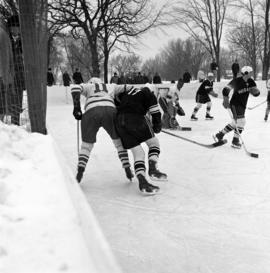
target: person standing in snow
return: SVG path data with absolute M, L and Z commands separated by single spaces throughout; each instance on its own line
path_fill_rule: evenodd
M 117 109 L 117 118 L 116 127 L 122 141 L 124 148 L 131 149 L 134 159 L 134 167 L 136 176 L 139 182 L 139 188 L 142 193 L 149 194 L 154 194 L 159 191 L 159 187 L 153 185 L 148 182 L 146 178 L 145 153 L 141 145 L 144 141 L 148 147 L 148 173 L 151 179 L 156 180 L 167 180 L 167 174 L 160 172 L 157 168 L 160 152 L 160 145 L 158 139 L 155 134 L 161 132 L 161 115 L 155 94 L 147 87 L 137 88 L 131 85 L 125 85 L 116 89 L 114 93 Z M 148 112 L 151 116 L 152 121 L 146 116 Z
M 239 134 L 241 134 L 244 128 L 246 122 L 245 117 L 245 112 L 248 99 L 250 93 L 255 97 L 260 95 L 260 92 L 256 85 L 255 81 L 251 77 L 253 70 L 250 66 L 244 66 L 241 70 L 242 76 L 234 79 L 229 82 L 227 86 L 223 88 L 222 92 L 223 96 L 223 105 L 225 109 L 231 109 L 233 117 L 232 122 L 228 124 L 220 131 L 214 137 L 219 141 L 223 140 L 224 135 L 234 130 L 234 136 L 232 140 L 232 147 L 241 149 L 241 144 L 239 140 Z M 232 89 L 233 93 L 229 101 L 229 95 Z
M 122 143 L 116 131 L 115 125 L 116 113 L 116 109 L 113 98 L 108 93 L 106 85 L 102 83 L 99 78 L 92 78 L 87 84 L 73 85 L 71 87 L 71 92 L 74 106 L 73 115 L 77 121 L 81 120 L 81 136 L 82 140 L 81 149 L 80 148 L 78 163 L 76 179 L 80 183 L 92 150 L 96 141 L 97 132 L 102 127 L 104 128 L 111 138 L 116 149 L 117 149 L 118 155 L 126 174 L 126 177 L 131 180 L 133 176 L 130 166 L 127 150 L 123 148 Z M 86 97 L 85 108 L 85 112 L 82 114 L 80 99 L 81 94 Z
M 65 71 L 62 76 L 63 84 L 65 87 L 69 87 L 71 82 L 71 79 L 67 71 Z
M 240 71 L 240 67 L 238 62 L 236 58 L 235 61 L 232 65 L 231 69 L 233 74 L 233 78 L 236 78 L 238 74 Z
M 75 72 L 74 72 L 72 77 L 75 84 L 80 84 L 84 82 L 83 79 L 82 75 L 78 68 L 76 68 Z
M 214 76 L 212 72 L 209 72 L 208 75 L 207 79 L 204 80 L 197 91 L 196 96 L 196 101 L 197 105 L 195 107 L 191 116 L 191 120 L 196 121 L 199 119 L 196 116 L 197 113 L 202 106 L 202 104 L 207 104 L 206 110 L 206 114 L 205 118 L 209 120 L 212 120 L 213 118 L 214 117 L 210 115 L 210 113 L 212 105 L 211 99 L 210 99 L 209 95 L 216 97 L 219 95 L 213 91 L 213 82 Z
M 267 100 L 267 105 L 266 107 L 264 121 L 267 121 L 268 119 L 269 114 L 270 110 L 270 80 L 268 80 L 267 83 L 267 88 L 268 92 L 267 94 L 267 98 L 266 102 Z

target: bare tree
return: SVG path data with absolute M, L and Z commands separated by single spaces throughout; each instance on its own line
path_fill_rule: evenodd
M 47 14 L 47 0 L 30 1 L 28 0 L 19 0 L 19 8 L 21 31 L 23 49 L 26 85 L 28 98 L 29 114 L 32 132 L 38 132 L 43 134 L 47 134 L 46 123 L 46 112 L 47 90 L 46 84 L 47 58 Z
M 234 46 L 238 49 L 245 53 L 246 59 L 247 64 L 251 65 L 254 71 L 254 76 L 256 79 L 257 73 L 257 69 L 263 46 L 264 35 L 263 31 L 262 24 L 259 20 L 258 13 L 259 3 L 251 0 L 238 0 L 234 4 L 234 9 L 236 9 L 237 14 L 241 14 L 241 16 L 231 18 L 230 20 L 233 25 L 233 29 L 228 36 L 228 41 Z
M 209 53 L 216 61 L 219 67 L 219 59 L 224 22 L 227 10 L 231 4 L 232 0 L 191 0 L 187 1 L 183 0 L 180 0 L 176 9 L 176 20 L 180 26 L 194 37 L 198 41 L 200 42 Z M 220 74 L 218 70 L 218 82 L 220 79 Z
M 108 6 L 101 15 L 104 27 L 102 31 L 99 33 L 99 37 L 102 43 L 102 49 L 104 57 L 104 71 L 105 81 L 107 81 L 108 64 L 110 52 L 117 46 L 125 46 L 129 51 L 131 44 L 131 38 L 138 37 L 150 29 L 170 24 L 168 16 L 168 7 L 170 7 L 169 2 L 165 3 L 158 9 L 156 9 L 154 4 L 149 0 L 134 1 L 126 0 L 118 0 L 116 1 L 105 1 L 108 5 Z
M 107 81 L 106 77 L 108 67 L 109 55 L 112 49 L 117 43 L 121 43 L 127 45 L 131 43 L 128 37 L 136 37 L 145 32 L 151 28 L 165 23 L 162 16 L 165 14 L 163 7 L 156 11 L 150 0 L 96 0 L 92 1 L 88 0 L 50 0 L 50 17 L 54 19 L 56 24 L 60 24 L 70 28 L 75 38 L 85 36 L 89 43 L 92 62 L 92 68 L 93 76 L 100 76 L 100 70 L 99 64 L 101 47 L 103 54 L 105 80 Z
M 263 64 L 262 73 L 262 79 L 265 80 L 268 78 L 268 73 L 270 65 L 270 25 L 269 20 L 270 12 L 269 14 L 270 8 L 270 1 L 268 0 L 262 0 L 258 3 L 259 5 L 259 11 L 261 11 L 260 14 L 261 15 L 260 18 L 263 23 L 264 35 L 263 53 L 262 60 L 262 66 Z
M 132 54 L 126 55 L 119 54 L 113 57 L 112 58 L 110 63 L 111 67 L 111 70 L 117 71 L 119 75 L 130 74 L 138 72 L 140 68 L 142 62 L 141 58 L 137 55 L 136 54 Z

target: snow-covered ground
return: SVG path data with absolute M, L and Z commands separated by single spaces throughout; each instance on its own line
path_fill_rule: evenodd
M 242 136 L 248 149 L 259 154 L 259 159 L 248 157 L 243 149 L 237 151 L 229 146 L 233 134 L 227 136 L 228 144 L 214 149 L 207 149 L 162 133 L 158 135 L 161 146 L 159 168 L 168 174 L 169 182 L 152 182 L 160 185 L 161 194 L 150 197 L 144 197 L 140 194 L 136 179 L 131 183 L 126 179 L 112 142 L 102 129 L 98 134 L 98 140 L 91 155 L 84 177 L 80 186 L 95 215 L 119 265 L 124 273 L 199 273 L 229 273 L 268 273 L 270 266 L 270 149 L 269 141 L 270 122 L 263 122 L 265 104 L 253 110 L 247 110 L 247 123 Z M 20 272 L 59 272 L 46 270 L 45 263 L 50 259 L 55 270 L 71 272 L 82 272 L 71 268 L 87 267 L 89 263 L 80 256 L 86 253 L 77 224 L 65 224 L 70 218 L 65 219 L 64 211 L 69 213 L 68 196 L 63 185 L 65 181 L 50 151 L 44 148 L 42 140 L 50 146 L 50 136 L 31 136 L 25 137 L 25 133 L 15 133 L 16 139 L 12 139 L 9 129 L 1 126 L 0 131 L 6 140 L 1 145 L 1 186 L 0 190 L 1 220 L 0 263 L 4 261 L 4 272 L 12 273 L 18 257 L 22 258 L 24 237 L 30 236 L 34 245 L 28 244 L 29 249 L 35 248 L 35 257 L 24 255 L 25 263 L 30 269 L 34 269 L 42 248 L 51 249 L 52 253 L 39 261 L 40 270 L 16 271 Z M 64 159 L 62 163 L 75 174 L 77 161 L 77 124 L 72 115 L 72 105 L 70 96 L 66 99 L 64 87 L 55 86 L 48 89 L 48 106 L 47 121 L 50 134 L 59 147 Z M 194 99 L 198 83 L 185 84 L 181 92 L 181 104 L 187 115 L 178 119 L 182 126 L 192 126 L 192 132 L 173 132 L 183 136 L 206 143 L 212 143 L 212 134 L 223 128 L 230 119 L 228 112 L 221 106 L 222 98 L 213 98 L 212 114 L 216 118 L 212 121 L 204 120 L 205 106 L 198 113 L 199 121 L 193 122 L 188 120 L 195 105 Z M 47 232 L 47 236 L 36 231 L 41 227 L 51 227 L 53 231 L 63 223 L 69 227 L 60 234 Z M 265 82 L 257 82 L 263 93 L 259 98 L 250 97 L 248 106 L 252 106 L 264 100 L 266 95 Z M 51 209 L 55 215 L 49 223 L 44 220 Z M 213 85 L 219 94 L 226 81 Z M 43 163 L 44 158 L 49 153 L 52 162 Z M 47 244 L 53 236 L 54 241 L 51 248 Z M 48 180 L 48 188 L 40 181 Z M 20 232 L 27 232 L 26 225 L 30 232 L 24 236 Z M 73 247 L 66 247 L 66 239 Z M 41 179 L 32 179 L 38 173 Z M 18 145 L 18 138 L 24 140 Z M 21 241 L 21 249 L 17 244 Z M 53 170 L 51 175 L 47 170 Z M 83 261 L 80 267 L 80 257 Z M 20 195 L 25 196 L 23 200 Z

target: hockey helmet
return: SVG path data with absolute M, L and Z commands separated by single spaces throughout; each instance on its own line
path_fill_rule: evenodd
M 248 66 L 244 66 L 243 68 L 242 66 L 241 73 L 244 75 L 246 75 L 252 72 L 253 71 L 252 67 Z

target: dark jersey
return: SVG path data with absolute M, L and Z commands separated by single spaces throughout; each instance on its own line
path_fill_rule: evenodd
M 126 90 L 118 95 L 119 101 L 120 101 L 117 106 L 118 112 L 119 114 L 126 113 L 141 115 L 145 116 L 149 111 L 152 116 L 161 116 L 158 105 L 157 100 L 154 94 L 150 89 L 146 87 L 140 88 L 130 87 L 132 88 L 126 88 Z
M 240 106 L 246 108 L 247 103 L 249 95 L 251 92 L 254 96 L 259 95 L 259 90 L 257 89 L 255 81 L 251 78 L 249 78 L 246 82 L 241 76 L 230 81 L 228 85 L 222 90 L 223 96 L 228 96 L 231 90 L 233 90 L 233 93 L 230 102 L 231 105 Z
M 209 93 L 213 91 L 213 82 L 208 79 L 205 79 L 202 83 L 197 91 L 197 94 L 202 95 L 209 95 Z

